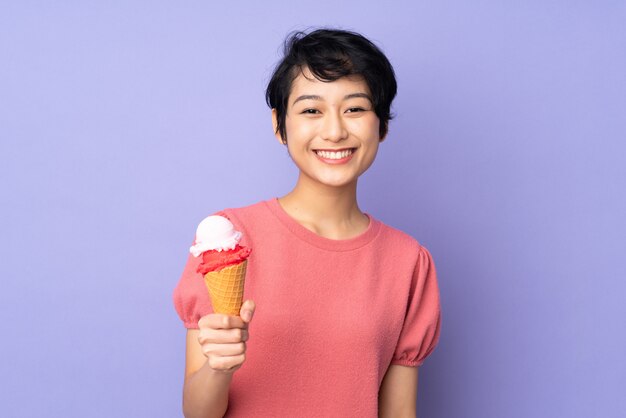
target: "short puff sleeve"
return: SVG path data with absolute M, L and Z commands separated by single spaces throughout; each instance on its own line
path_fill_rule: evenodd
M 192 329 L 198 329 L 198 322 L 200 318 L 213 312 L 213 310 L 207 288 L 202 275 L 196 271 L 203 257 L 195 257 L 189 253 L 183 272 L 173 293 L 173 300 L 175 309 L 183 323 L 185 328 Z M 223 216 L 230 219 L 223 211 L 212 214 Z M 192 244 L 195 245 L 195 238 Z
M 441 322 L 440 301 L 435 266 L 430 252 L 424 247 L 420 245 L 416 266 L 413 274 L 405 319 L 395 351 L 392 358 L 391 364 L 410 366 L 421 366 L 426 358 L 432 353 L 439 341 Z

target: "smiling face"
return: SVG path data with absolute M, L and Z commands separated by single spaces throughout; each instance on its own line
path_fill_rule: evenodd
M 315 78 L 306 67 L 293 82 L 288 102 L 285 122 L 288 150 L 291 157 L 300 170 L 300 176 L 325 186 L 339 187 L 355 183 L 360 175 L 368 169 L 375 159 L 380 141 L 379 130 L 379 119 L 374 110 L 370 92 L 366 82 L 360 77 L 344 77 L 331 82 L 324 82 Z M 273 109 L 274 130 L 276 130 L 276 113 Z M 282 138 L 276 133 L 278 140 L 282 142 Z

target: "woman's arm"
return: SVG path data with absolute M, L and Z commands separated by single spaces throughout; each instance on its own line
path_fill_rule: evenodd
M 183 391 L 183 413 L 186 418 L 223 418 L 228 406 L 228 396 L 232 373 L 219 372 L 209 367 L 207 358 L 202 352 L 200 343 L 198 342 L 199 330 L 190 328 L 187 332 L 186 345 L 186 360 L 185 379 Z
M 241 367 L 245 361 L 246 342 L 249 338 L 248 327 L 253 317 L 256 306 L 253 300 L 246 300 L 242 305 L 239 316 L 228 315 L 219 313 L 210 313 L 200 318 L 198 322 L 198 330 L 189 329 L 187 333 L 186 348 L 186 360 L 185 379 L 183 391 L 183 412 L 186 418 L 222 418 L 228 407 L 228 396 L 233 373 Z
M 379 397 L 378 418 L 416 418 L 416 405 L 418 382 L 418 367 L 413 367 L 398 365 L 390 365 L 381 385 L 379 392 Z

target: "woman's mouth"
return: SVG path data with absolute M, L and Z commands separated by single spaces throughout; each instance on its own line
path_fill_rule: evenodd
M 318 158 L 324 162 L 332 164 L 340 164 L 349 161 L 356 150 L 356 148 L 345 148 L 347 149 L 335 150 L 314 150 L 314 151 Z

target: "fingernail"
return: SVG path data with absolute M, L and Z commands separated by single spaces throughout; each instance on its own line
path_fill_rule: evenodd
M 244 311 L 243 314 L 244 319 L 247 321 L 249 321 L 251 318 L 251 312 L 249 311 Z

